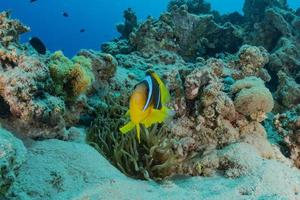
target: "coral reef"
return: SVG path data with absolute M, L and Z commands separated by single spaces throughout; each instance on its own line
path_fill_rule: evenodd
M 235 53 L 242 42 L 242 38 L 241 35 L 236 27 L 230 23 L 220 25 L 215 22 L 212 15 L 201 15 L 197 16 L 189 13 L 185 6 L 178 7 L 174 6 L 170 13 L 162 14 L 159 20 L 155 20 L 150 18 L 148 19 L 138 27 L 136 31 L 132 32 L 129 38 L 130 45 L 136 50 L 142 53 L 146 57 L 157 52 L 157 50 L 162 49 L 178 53 L 180 55 L 187 60 L 192 60 L 200 56 L 212 56 L 218 53 L 225 53 L 223 52 Z M 209 31 L 206 31 L 207 27 L 209 27 Z
M 4 127 L 16 133 L 22 137 L 29 137 L 37 139 L 41 138 L 55 138 L 68 139 L 68 128 L 80 123 L 89 124 L 93 115 L 95 115 L 95 111 L 102 101 L 94 103 L 94 94 L 89 94 L 97 78 L 98 87 L 103 88 L 104 82 L 109 80 L 114 75 L 117 66 L 117 62 L 111 55 L 88 51 L 83 51 L 82 55 L 75 56 L 71 59 L 64 56 L 62 52 L 58 51 L 52 54 L 48 54 L 44 56 L 36 55 L 31 48 L 18 42 L 19 35 L 25 31 L 20 27 L 25 27 L 20 22 L 10 19 L 9 13 L 3 12 L 1 17 L 1 33 L 11 35 L 13 38 L 8 46 L 0 45 L 0 120 Z
M 168 8 L 168 13 L 162 15 L 158 20 L 148 19 L 143 23 L 129 36 L 128 49 L 132 49 L 130 55 L 124 55 L 121 51 L 115 50 L 117 60 L 122 68 L 144 70 L 157 63 L 151 61 L 152 54 L 161 55 L 162 51 L 179 55 L 175 62 L 177 67 L 165 69 L 166 63 L 159 62 L 157 69 L 163 76 L 167 77 L 171 91 L 175 99 L 172 103 L 175 111 L 180 116 L 188 114 L 199 115 L 196 109 L 198 105 L 206 115 L 202 121 L 207 121 L 208 114 L 215 115 L 212 108 L 205 110 L 206 98 L 206 92 L 211 93 L 225 92 L 235 109 L 231 123 L 238 132 L 252 120 L 260 122 L 265 118 L 266 113 L 271 111 L 275 104 L 274 113 L 285 111 L 299 104 L 298 90 L 299 74 L 299 17 L 297 13 L 288 8 L 286 1 L 267 1 L 246 0 L 244 6 L 245 16 L 233 15 L 220 15 L 205 8 L 203 1 L 172 1 Z M 217 56 L 222 58 L 222 53 L 236 53 L 236 55 L 226 55 L 224 62 L 220 61 L 218 65 L 224 67 L 223 72 L 215 75 L 204 69 L 206 64 L 201 57 Z M 239 24 L 240 27 L 231 26 L 234 30 L 228 40 L 236 49 L 221 46 L 228 44 L 225 39 L 217 44 L 218 35 L 212 23 L 220 27 L 228 26 L 229 19 L 238 20 L 232 24 Z M 181 132 L 191 132 L 197 125 L 188 116 L 172 122 L 180 124 L 173 130 L 181 130 Z M 256 86 L 246 82 L 251 75 L 263 79 Z M 235 87 L 241 83 L 246 84 L 239 92 L 231 90 L 231 86 L 236 80 L 241 80 L 236 83 Z M 175 25 L 185 21 L 185 29 L 180 29 Z M 215 95 L 220 99 L 217 94 L 210 96 L 208 102 L 215 102 Z M 127 77 L 140 77 L 139 72 L 136 73 Z M 189 75 L 194 68 L 198 70 L 193 75 Z M 205 23 L 206 30 L 201 29 L 203 23 Z M 194 61 L 194 64 L 187 64 L 186 61 Z M 214 38 L 213 44 L 210 44 L 210 38 Z M 276 92 L 273 100 L 271 92 Z M 173 84 L 174 80 L 179 82 L 181 84 Z M 207 12 L 212 15 L 202 15 Z M 177 18 L 178 13 L 182 18 Z M 222 31 L 222 36 L 227 35 Z M 180 61 L 181 56 L 185 61 Z M 270 90 L 265 87 L 263 81 Z M 196 11 L 191 9 L 200 8 Z M 190 27 L 189 22 L 194 25 Z M 199 103 L 199 99 L 204 102 Z M 237 123 L 233 120 L 237 118 Z
M 245 0 L 244 15 L 233 13 L 222 15 L 216 11 L 212 11 L 209 4 L 202 0 L 172 0 L 167 9 L 157 20 L 151 17 L 139 23 L 133 9 L 124 10 L 125 23 L 116 25 L 121 37 L 101 45 L 102 52 L 83 49 L 71 59 L 64 56 L 61 51 L 39 55 L 33 52 L 30 46 L 18 42 L 19 35 L 29 30 L 17 20 L 10 19 L 9 12 L 0 12 L 0 122 L 10 133 L 0 128 L 0 166 L 2 174 L 0 181 L 0 198 L 18 199 L 130 199 L 134 197 L 142 199 L 182 199 L 182 195 L 190 199 L 220 199 L 225 197 L 229 199 L 299 199 L 300 189 L 300 128 L 300 33 L 300 10 L 294 11 L 288 7 L 285 0 Z M 154 125 L 148 129 L 142 127 L 140 145 L 135 139 L 135 133 L 120 134 L 119 129 L 126 119 L 125 113 L 132 87 L 141 80 L 149 69 L 154 70 L 165 82 L 171 94 L 171 100 L 168 106 L 174 111 L 174 116 L 162 125 Z M 199 176 L 178 179 L 178 176 Z M 15 138 L 11 134 L 18 136 L 22 141 Z M 131 178 L 148 180 L 143 181 Z
M 47 124 L 53 128 L 62 123 L 62 116 L 65 110 L 65 103 L 60 98 L 51 95 L 50 90 L 52 83 L 48 67 L 37 58 L 20 55 L 20 58 L 16 64 L 16 66 L 10 66 L 5 71 L 0 73 L 0 95 L 2 100 L 1 113 L 5 113 L 6 117 L 3 119 L 7 121 L 3 126 L 7 125 L 12 128 L 23 127 L 31 127 L 44 124 Z M 27 134 L 37 138 L 41 133 L 38 131 L 28 130 Z M 51 134 L 59 135 L 59 132 Z M 48 137 L 46 132 L 43 134 Z M 19 123 L 19 127 L 15 125 Z
M 16 20 L 11 20 L 8 12 L 1 12 L 1 38 L 10 38 L 8 45 L 8 40 L 2 44 L 0 52 L 1 61 L 0 68 L 0 85 L 1 119 L 3 126 L 18 133 L 32 137 L 40 137 L 42 134 L 45 137 L 52 137 L 62 134 L 59 130 L 63 124 L 62 116 L 65 110 L 65 103 L 59 98 L 51 94 L 52 81 L 50 75 L 48 67 L 44 64 L 43 59 L 29 55 L 18 42 L 20 34 L 29 30 L 29 29 Z M 49 130 L 45 130 L 48 125 Z
M 212 59 L 208 59 L 206 65 L 192 71 L 185 79 L 184 89 L 185 87 L 186 107 L 190 109 L 182 116 L 181 116 L 171 124 L 172 137 L 178 140 L 176 149 L 178 154 L 183 156 L 186 159 L 192 157 L 197 164 L 197 157 L 201 157 L 202 153 L 210 149 L 219 148 L 238 141 L 248 141 L 251 136 L 256 135 L 261 135 L 261 141 L 266 141 L 262 143 L 267 143 L 264 128 L 258 122 L 264 120 L 266 113 L 271 111 L 273 107 L 273 100 L 272 95 L 264 85 L 263 81 L 257 78 L 248 77 L 242 80 L 236 81 L 230 88 L 228 92 L 224 92 L 225 85 L 220 77 L 226 77 L 227 65 L 220 60 Z M 194 167 L 198 166 L 184 163 L 182 167 L 183 173 L 195 174 L 198 170 L 188 168 Z
M 295 12 L 287 8 L 286 1 L 267 1 L 269 0 L 263 1 L 250 0 L 245 2 L 244 11 L 246 17 L 250 23 L 244 25 L 245 33 L 250 32 L 252 33 L 245 35 L 245 41 L 253 45 L 262 45 L 271 53 L 270 58 L 270 63 L 267 67 L 269 71 L 273 72 L 276 80 L 276 73 L 282 70 L 294 78 L 297 76 L 299 65 L 298 61 L 300 57 L 299 50 L 299 28 L 297 25 L 299 22 L 299 16 L 295 15 Z

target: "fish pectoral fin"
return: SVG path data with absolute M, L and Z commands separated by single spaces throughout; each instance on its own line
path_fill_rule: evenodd
M 168 116 L 169 109 L 168 109 L 164 106 L 163 105 L 162 109 L 158 110 L 157 109 L 153 109 L 152 117 L 155 118 L 156 118 L 157 122 L 162 123 Z
M 130 116 L 130 110 L 126 110 L 128 111 L 125 113 L 126 118 L 128 116 Z
M 120 132 L 124 134 L 125 134 L 132 130 L 135 126 L 135 124 L 131 121 L 129 122 L 118 130 L 122 131 Z
M 145 125 L 146 129 L 147 128 L 151 126 L 152 124 L 157 123 L 161 123 L 168 117 L 169 109 L 163 106 L 161 110 L 153 109 L 149 112 L 151 112 L 149 116 L 141 122 Z

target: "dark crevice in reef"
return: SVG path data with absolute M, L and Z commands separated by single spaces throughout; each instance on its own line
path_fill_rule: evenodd
M 9 117 L 11 113 L 10 111 L 10 107 L 8 103 L 4 100 L 2 96 L 0 96 L 0 118 L 5 118 Z
M 291 156 L 291 152 L 288 146 L 288 144 L 283 141 L 282 141 L 280 142 L 279 143 L 279 147 L 282 154 L 286 157 L 290 157 Z
M 299 76 L 295 78 L 295 82 L 298 84 L 300 84 L 300 76 Z M 300 71 L 300 70 L 299 69 L 299 71 Z
M 36 90 L 34 94 L 34 97 L 38 99 L 45 99 L 46 97 L 44 90 L 41 88 L 40 88 Z
M 282 34 L 278 33 L 280 32 L 274 31 L 275 32 L 271 33 L 272 37 L 269 38 L 269 44 L 265 45 L 264 45 L 268 51 L 273 51 L 276 47 L 280 39 L 282 38 Z
M 268 82 L 266 82 L 266 86 L 273 94 L 276 91 L 279 84 L 279 80 L 277 74 L 274 70 L 271 70 L 267 67 L 268 72 L 271 77 L 271 80 Z
M 79 120 L 78 124 L 83 125 L 89 127 L 90 127 L 95 118 L 97 117 L 96 114 L 81 114 Z
M 16 67 L 17 65 L 18 64 L 13 61 L 9 59 L 4 59 L 3 61 L 2 59 L 0 65 L 1 63 L 0 68 L 1 70 L 1 68 L 5 71 L 9 70 L 7 69 L 12 69 Z
M 215 17 L 216 22 L 224 24 L 224 23 L 229 22 L 236 25 L 240 25 L 245 23 L 246 21 L 245 22 L 245 17 L 243 16 L 238 12 L 232 12 L 234 13 L 225 14 L 219 18 L 219 19 Z

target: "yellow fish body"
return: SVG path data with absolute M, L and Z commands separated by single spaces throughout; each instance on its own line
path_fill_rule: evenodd
M 166 107 L 166 103 L 168 103 L 170 99 L 170 95 L 166 87 L 157 74 L 153 72 L 149 71 L 146 75 L 145 79 L 143 81 L 136 85 L 134 90 L 130 98 L 129 109 L 129 113 L 131 121 L 124 126 L 120 128 L 121 133 L 126 133 L 130 131 L 136 127 L 137 138 L 140 143 L 140 124 L 143 124 L 146 128 L 150 127 L 153 123 L 162 123 L 170 114 L 170 109 Z

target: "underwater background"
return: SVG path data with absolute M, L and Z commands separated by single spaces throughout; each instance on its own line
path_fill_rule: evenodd
M 0 200 L 199 200 L 300 200 L 300 2 L 295 0 L 160 0 L 145 1 L 137 0 L 85 0 L 26 0 L 0 0 Z
M 31 27 L 31 32 L 23 35 L 21 41 L 26 42 L 29 37 L 36 36 L 42 39 L 46 45 L 48 49 L 54 51 L 59 49 L 64 51 L 65 54 L 70 57 L 76 54 L 77 51 L 82 48 L 98 50 L 102 43 L 119 36 L 115 28 L 116 24 L 121 22 L 123 17 L 122 14 L 124 9 L 132 8 L 136 13 L 139 20 L 143 20 L 148 16 L 158 17 L 162 12 L 166 11 L 168 0 L 150 0 L 152 1 L 142 0 L 90 0 L 84 3 L 80 0 L 69 0 L 59 1 L 39 0 L 31 3 L 29 0 L 1 0 L 0 7 L 3 10 L 12 10 L 12 15 Z M 218 11 L 223 14 L 236 11 L 242 13 L 243 0 L 209 0 L 213 9 Z M 299 0 L 288 0 L 290 7 L 295 9 L 300 6 Z M 70 16 L 66 18 L 62 16 L 62 12 L 67 12 Z M 81 29 L 85 29 L 84 33 L 79 32 Z

